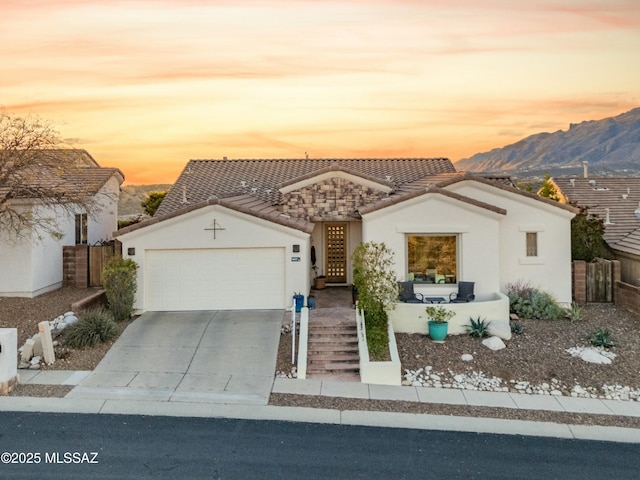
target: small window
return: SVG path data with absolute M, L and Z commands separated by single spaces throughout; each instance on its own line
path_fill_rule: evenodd
M 407 279 L 416 283 L 451 284 L 457 282 L 457 235 L 440 236 L 434 235 L 408 235 L 407 240 L 407 255 L 408 271 Z
M 88 243 L 88 222 L 87 213 L 81 214 L 75 214 L 75 241 L 76 245 Z
M 538 243 L 537 232 L 526 232 L 526 257 L 538 257 Z

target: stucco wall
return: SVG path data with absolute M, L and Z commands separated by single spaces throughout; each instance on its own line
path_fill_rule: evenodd
M 534 286 L 545 290 L 554 295 L 560 303 L 571 303 L 571 264 L 570 221 L 573 216 L 571 212 L 518 194 L 473 181 L 462 181 L 446 188 L 451 191 L 507 209 L 507 215 L 500 220 L 500 267 L 501 291 L 506 291 L 506 284 L 521 280 L 528 281 Z M 538 235 L 538 257 L 526 257 L 526 231 L 536 231 Z
M 310 239 L 308 235 L 300 231 L 276 224 L 217 205 L 213 205 L 119 236 L 124 258 L 130 258 L 138 264 L 138 289 L 135 305 L 136 310 L 144 311 L 145 259 L 145 251 L 152 250 L 175 249 L 243 248 L 262 247 L 285 247 L 285 290 L 287 297 L 283 300 L 286 306 L 290 306 L 291 300 L 288 293 L 299 292 L 308 292 L 310 288 Z M 206 229 L 212 226 L 214 219 L 219 227 L 225 229 L 217 231 L 214 240 L 214 232 Z M 300 252 L 294 253 L 292 249 L 294 244 L 300 245 Z M 293 262 L 291 257 L 299 257 L 301 261 Z M 134 256 L 128 253 L 131 248 L 135 249 Z
M 7 296 L 32 297 L 60 287 L 62 283 L 62 246 L 69 227 L 63 212 L 48 208 L 40 208 L 38 216 L 57 218 L 56 225 L 57 230 L 63 234 L 62 238 L 39 231 L 26 232 L 20 239 L 3 234 L 0 240 L 0 269 L 3 273 L 0 277 L 0 295 Z
M 0 239 L 0 272 L 11 272 L 11 275 L 0 275 L 0 295 L 32 297 L 62 286 L 63 276 L 62 246 L 75 244 L 75 217 L 63 209 L 40 208 L 38 216 L 56 218 L 56 228 L 62 237 L 52 236 L 43 232 L 33 232 L 18 241 L 4 237 Z M 119 196 L 119 181 L 113 176 L 99 192 L 96 197 L 99 207 L 94 218 L 89 218 L 88 232 L 89 244 L 112 239 L 112 234 L 117 228 L 117 204 Z M 85 211 L 78 208 L 77 213 Z
M 407 280 L 407 234 L 457 234 L 459 238 L 458 243 L 458 280 L 471 281 L 475 282 L 475 293 L 480 294 L 496 292 L 500 286 L 499 253 L 500 248 L 499 227 L 500 214 L 435 193 L 431 193 L 367 214 L 363 215 L 363 241 L 383 242 L 394 251 L 396 260 L 396 275 L 399 280 Z M 457 286 L 448 284 L 415 284 L 414 290 L 425 295 L 447 297 L 451 293 L 457 291 Z
M 105 184 L 95 197 L 97 208 L 96 214 L 88 219 L 88 241 L 90 245 L 103 241 L 108 241 L 113 239 L 113 233 L 117 230 L 118 202 L 120 190 L 120 185 L 115 175 Z M 71 243 L 64 243 L 67 245 L 75 244 L 75 232 Z

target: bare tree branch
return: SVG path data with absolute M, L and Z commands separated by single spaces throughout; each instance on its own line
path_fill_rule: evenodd
M 87 213 L 94 216 L 99 206 L 94 195 L 96 181 L 89 175 L 98 165 L 85 151 L 62 148 L 58 133 L 50 123 L 33 116 L 21 117 L 0 112 L 0 232 L 6 232 L 17 238 L 34 233 L 39 237 L 43 234 L 60 235 L 58 225 L 63 214 Z

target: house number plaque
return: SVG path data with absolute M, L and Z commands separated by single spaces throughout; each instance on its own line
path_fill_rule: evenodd
M 213 231 L 214 239 L 215 241 L 217 231 L 222 231 L 226 229 L 219 224 L 218 224 L 216 219 L 214 219 L 210 227 L 204 229 L 204 230 Z

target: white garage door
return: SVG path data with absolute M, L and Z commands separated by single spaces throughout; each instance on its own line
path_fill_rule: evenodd
M 146 310 L 156 311 L 205 310 L 232 309 L 277 309 L 284 308 L 285 270 L 285 248 L 260 248 L 258 249 L 205 249 L 183 250 L 150 250 L 146 252 L 145 273 L 145 294 Z

